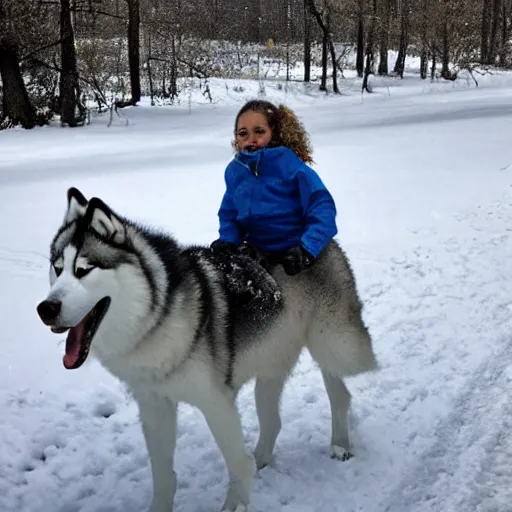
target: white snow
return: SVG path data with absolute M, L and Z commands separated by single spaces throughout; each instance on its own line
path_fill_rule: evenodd
M 499 74 L 480 77 L 480 88 L 464 78 L 454 83 L 422 81 L 408 74 L 405 79 L 374 79 L 374 94 L 361 97 L 356 80 L 346 80 L 341 97 L 326 96 L 299 84 L 279 89 L 274 81 L 266 84 L 267 99 L 286 102 L 301 114 L 315 145 L 315 166 L 337 200 L 339 239 L 351 259 L 381 368 L 379 372 L 346 380 L 353 397 L 351 421 L 354 458 L 344 463 L 329 458 L 330 413 L 321 377 L 308 355 L 303 355 L 282 400 L 283 430 L 277 441 L 275 465 L 260 471 L 255 480 L 250 511 L 318 512 L 510 512 L 512 505 L 512 401 L 512 75 Z M 181 106 L 152 108 L 146 104 L 122 111 L 109 128 L 106 115 L 95 118 L 90 126 L 71 130 L 53 126 L 30 131 L 12 130 L 0 133 L 0 425 L 0 511 L 5 512 L 138 512 L 148 507 L 152 486 L 146 451 L 134 403 L 121 384 L 93 360 L 75 372 L 64 370 L 62 337 L 51 333 L 40 321 L 34 307 L 47 295 L 48 246 L 64 214 L 67 187 L 76 186 L 89 197 L 98 195 L 119 213 L 169 230 L 184 243 L 208 243 L 217 236 L 217 211 L 223 190 L 223 171 L 231 156 L 230 139 L 234 117 L 243 100 L 258 94 L 259 83 L 239 80 L 211 82 L 215 103 L 210 105 L 200 93 Z M 205 512 L 221 508 L 227 480 L 224 463 L 200 412 L 184 404 L 180 409 L 176 465 L 179 483 L 175 510 Z M 253 448 L 258 432 L 251 384 L 246 386 L 238 398 L 247 444 Z M 242 83 L 245 91 L 234 92 L 235 85 Z

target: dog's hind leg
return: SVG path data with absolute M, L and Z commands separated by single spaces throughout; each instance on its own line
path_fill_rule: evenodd
M 340 377 L 331 375 L 322 369 L 323 378 L 330 403 L 332 427 L 331 439 L 332 457 L 345 461 L 351 458 L 348 425 L 348 413 L 351 400 L 351 396 L 344 383 Z
M 351 401 L 351 397 L 342 378 L 367 371 L 376 365 L 371 345 L 371 339 L 366 329 L 352 326 L 344 326 L 344 330 L 340 329 L 341 334 L 333 334 L 333 329 L 323 338 L 316 333 L 321 333 L 321 328 L 317 326 L 312 338 L 314 341 L 309 343 L 308 347 L 313 358 L 318 364 L 321 369 L 325 386 L 330 403 L 332 424 L 331 445 L 333 457 L 343 460 L 347 460 L 351 457 L 348 424 L 348 413 Z
M 253 456 L 245 448 L 240 417 L 233 399 L 220 390 L 216 392 L 212 388 L 208 402 L 201 408 L 211 431 L 225 460 L 229 476 L 229 486 L 225 502 L 221 510 L 232 512 L 246 512 L 250 500 L 250 496 L 255 469 Z
M 160 400 L 153 396 L 150 400 L 143 400 L 138 402 L 143 431 L 150 459 L 153 481 L 153 499 L 149 512 L 172 512 L 176 483 L 176 475 L 173 469 L 174 455 L 176 440 L 177 404 L 165 399 Z
M 286 378 L 286 376 L 269 379 L 257 379 L 255 387 L 255 396 L 256 406 L 260 427 L 260 432 L 258 442 L 254 452 L 255 460 L 258 470 L 270 464 L 272 459 L 275 443 L 281 428 L 281 422 L 279 410 L 280 400 L 281 395 Z

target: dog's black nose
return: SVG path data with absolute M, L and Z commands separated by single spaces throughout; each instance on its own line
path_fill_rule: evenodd
M 37 311 L 42 321 L 47 325 L 53 325 L 56 319 L 60 313 L 62 302 L 58 301 L 45 300 L 37 306 Z

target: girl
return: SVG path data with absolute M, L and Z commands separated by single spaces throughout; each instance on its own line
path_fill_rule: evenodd
M 249 244 L 258 250 L 270 264 L 282 264 L 287 275 L 294 275 L 311 266 L 337 232 L 335 219 L 336 211 L 334 200 L 318 175 L 308 164 L 312 164 L 312 150 L 308 134 L 293 111 L 282 105 L 278 107 L 267 101 L 253 100 L 244 105 L 236 117 L 233 144 L 236 154 L 225 171 L 226 190 L 218 213 L 220 222 L 219 239 L 211 243 L 212 250 L 218 255 L 225 255 L 237 250 L 241 243 Z

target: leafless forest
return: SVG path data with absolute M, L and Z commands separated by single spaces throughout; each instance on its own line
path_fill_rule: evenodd
M 202 82 L 208 95 L 208 80 L 215 78 L 262 78 L 261 63 L 270 61 L 288 71 L 302 63 L 302 80 L 330 93 L 336 93 L 346 65 L 346 51 L 356 55 L 352 62 L 364 86 L 370 74 L 403 76 L 406 59 L 412 55 L 421 58 L 420 75 L 422 79 L 455 80 L 460 69 L 480 70 L 512 67 L 512 0 L 0 0 L 1 127 L 18 125 L 28 128 L 47 123 L 57 113 L 63 124 L 71 127 L 83 125 L 92 103 L 99 110 L 137 104 L 144 95 L 173 101 L 180 95 L 180 79 L 194 77 Z M 396 51 L 396 61 L 388 65 L 388 50 Z M 321 68 L 319 76 L 312 77 L 311 68 Z M 282 80 L 293 79 L 287 71 Z

